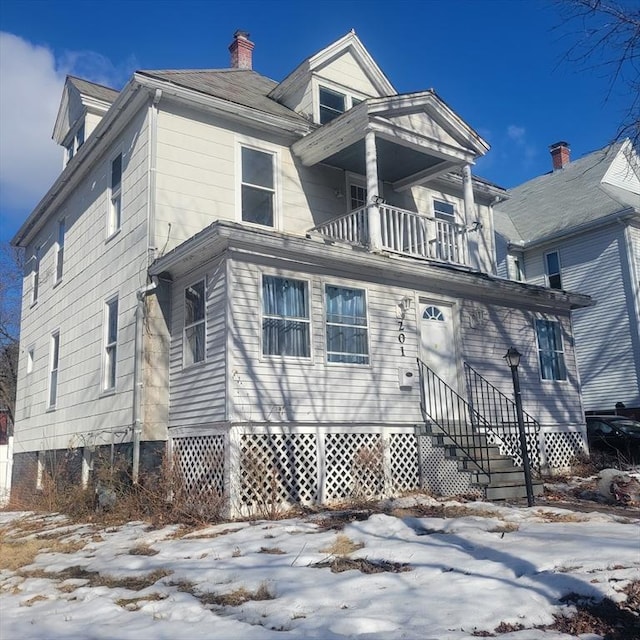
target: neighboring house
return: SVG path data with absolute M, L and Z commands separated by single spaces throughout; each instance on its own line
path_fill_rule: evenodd
M 34 487 L 56 452 L 71 450 L 80 479 L 87 481 L 96 452 L 119 450 L 131 457 L 134 477 L 153 467 L 167 445 L 192 494 L 214 490 L 226 495 L 234 511 L 250 510 L 261 502 L 312 502 L 425 488 L 442 493 L 479 492 L 491 497 L 508 496 L 510 485 L 522 485 L 522 472 L 496 450 L 520 460 L 510 371 L 502 359 L 510 345 L 523 353 L 520 375 L 525 410 L 540 422 L 526 421 L 533 465 L 560 469 L 585 448 L 585 430 L 574 356 L 570 312 L 591 302 L 586 296 L 496 278 L 492 205 L 507 197 L 503 189 L 471 176 L 470 167 L 489 147 L 433 90 L 399 95 L 352 31 L 310 58 L 279 83 L 253 72 L 249 35 L 238 31 L 231 46 L 232 68 L 200 71 L 139 71 L 119 93 L 69 77 L 54 134 L 66 151 L 67 167 L 12 240 L 31 257 L 24 284 L 13 486 Z
M 570 162 L 568 143 L 561 142 L 551 146 L 553 171 L 509 191 L 510 199 L 500 204 L 495 213 L 499 275 L 560 290 L 578 291 L 593 297 L 594 306 L 574 311 L 572 318 L 584 407 L 587 413 L 612 413 L 623 404 L 628 414 L 640 418 L 640 166 L 637 152 L 627 140 Z

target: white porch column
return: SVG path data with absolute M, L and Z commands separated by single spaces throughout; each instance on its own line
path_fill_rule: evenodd
M 377 155 L 375 136 L 374 131 L 367 131 L 365 138 L 366 181 L 367 185 L 368 218 L 369 234 L 369 243 L 371 251 L 379 251 L 382 247 L 382 238 L 379 207 L 376 203 L 376 198 L 378 195 L 378 178 Z
M 473 191 L 471 169 L 471 165 L 467 164 L 462 167 L 463 189 L 463 197 L 465 217 L 465 225 L 467 229 L 466 240 L 467 238 L 467 254 L 470 266 L 479 267 L 478 242 L 478 230 L 471 233 L 469 231 L 478 218 L 476 212 Z

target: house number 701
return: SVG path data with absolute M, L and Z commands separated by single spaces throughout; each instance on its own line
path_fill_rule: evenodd
M 399 333 L 398 334 L 398 341 L 400 344 L 401 356 L 405 356 L 404 344 L 406 339 L 406 336 L 404 332 L 404 328 L 403 319 L 398 321 L 399 326 L 398 329 Z

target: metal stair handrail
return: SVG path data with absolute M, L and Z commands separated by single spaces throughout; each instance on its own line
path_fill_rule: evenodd
M 485 433 L 489 430 L 491 425 L 463 398 L 422 361 L 418 358 L 418 364 L 421 400 L 421 410 L 425 423 L 429 421 L 442 430 L 443 434 L 449 438 L 457 449 L 483 473 L 490 477 L 491 469 L 489 450 L 489 446 Z
M 469 401 L 474 410 L 481 414 L 489 424 L 489 432 L 494 435 L 494 443 L 499 445 L 505 454 L 513 458 L 518 465 L 522 465 L 522 457 L 517 430 L 518 426 L 516 405 L 514 401 L 496 387 L 466 362 L 464 362 L 465 374 Z M 539 440 L 540 426 L 539 422 L 528 413 L 523 411 L 523 420 L 530 462 L 533 469 L 540 473 L 540 453 L 538 444 Z

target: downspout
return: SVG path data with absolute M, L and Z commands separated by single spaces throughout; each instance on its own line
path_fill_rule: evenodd
M 153 278 L 153 282 L 140 289 L 136 293 L 133 388 L 132 401 L 132 477 L 134 484 L 138 484 L 140 467 L 140 447 L 142 431 L 142 404 L 144 385 L 142 381 L 144 349 L 143 333 L 145 316 L 145 296 L 157 287 L 157 279 Z M 158 105 L 162 96 L 162 91 L 156 88 L 149 110 L 149 124 L 148 147 L 146 223 L 147 239 L 147 267 L 155 257 L 155 201 L 156 179 L 156 160 Z

